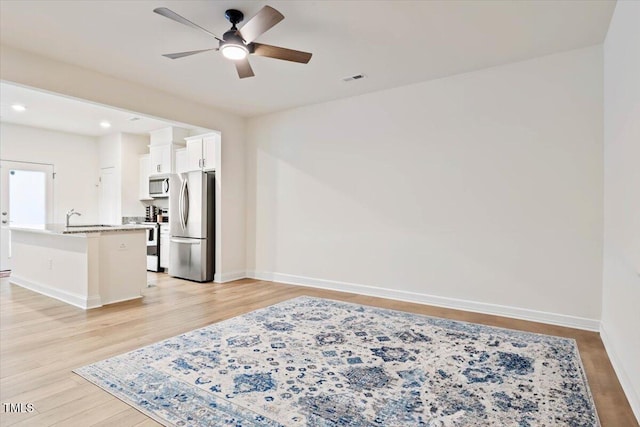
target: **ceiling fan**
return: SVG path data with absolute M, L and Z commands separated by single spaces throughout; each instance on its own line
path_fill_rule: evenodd
M 269 6 L 265 6 L 239 30 L 235 25 L 244 20 L 244 14 L 238 10 L 230 9 L 225 12 L 225 17 L 231 22 L 232 26 L 221 38 L 169 9 L 163 7 L 154 9 L 155 13 L 175 21 L 206 33 L 219 41 L 219 46 L 214 48 L 166 54 L 162 55 L 171 59 L 177 59 L 207 51 L 218 50 L 227 58 L 234 62 L 239 78 L 245 78 L 255 76 L 248 59 L 250 54 L 306 64 L 311 58 L 311 53 L 258 43 L 254 40 L 284 19 L 283 15 L 275 9 Z

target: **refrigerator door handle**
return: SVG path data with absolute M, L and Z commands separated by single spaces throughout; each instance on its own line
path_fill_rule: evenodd
M 180 186 L 180 190 L 178 204 L 179 218 L 180 224 L 184 231 L 183 207 L 183 197 L 184 185 L 184 181 L 182 181 Z
M 172 237 L 170 240 L 171 242 L 184 244 L 199 245 L 200 245 L 201 242 L 200 239 L 185 239 Z
M 188 182 L 186 179 L 184 182 L 183 210 L 184 222 L 184 229 L 185 227 L 186 229 L 189 216 L 189 191 Z
M 187 179 L 184 179 L 182 183 L 180 197 L 180 215 L 181 223 L 183 230 L 186 230 L 187 224 L 188 207 L 186 206 L 187 196 L 188 198 L 187 191 Z

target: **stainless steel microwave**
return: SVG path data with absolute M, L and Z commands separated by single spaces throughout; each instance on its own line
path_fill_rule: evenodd
M 149 177 L 149 195 L 154 198 L 169 197 L 169 177 L 165 176 L 161 177 Z

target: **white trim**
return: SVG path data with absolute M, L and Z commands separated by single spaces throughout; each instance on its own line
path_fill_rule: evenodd
M 246 272 L 244 271 L 233 271 L 235 272 L 231 272 L 223 273 L 222 274 L 216 273 L 214 276 L 214 281 L 218 283 L 224 283 L 233 281 L 241 279 L 247 278 Z
M 371 286 L 305 277 L 280 273 L 261 271 L 247 271 L 247 277 L 256 279 L 346 292 L 410 302 L 480 313 L 495 315 L 562 326 L 598 332 L 601 324 L 599 320 L 528 309 L 460 299 Z
M 98 295 L 89 296 L 85 298 L 84 296 L 74 293 L 58 289 L 38 283 L 36 283 L 12 274 L 9 279 L 10 283 L 59 300 L 77 307 L 84 309 L 96 308 L 102 306 L 101 297 Z
M 615 372 L 616 372 L 618 378 L 629 403 L 636 418 L 640 423 L 640 397 L 635 390 L 628 374 L 618 356 L 616 351 L 615 351 L 613 343 L 606 331 L 603 323 L 601 323 L 599 333 L 600 331 L 600 336 Z

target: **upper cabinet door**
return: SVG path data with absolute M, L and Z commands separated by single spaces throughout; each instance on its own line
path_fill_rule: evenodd
M 192 139 L 187 139 L 186 146 L 187 155 L 186 166 L 187 171 L 194 171 L 202 169 L 202 160 L 203 142 L 202 138 L 194 138 Z
M 157 145 L 149 147 L 149 154 L 151 161 L 149 172 L 152 175 L 160 173 L 171 173 L 171 145 Z
M 172 172 L 172 148 L 170 144 L 166 145 L 152 146 L 150 148 L 150 174 L 164 174 Z
M 216 143 L 219 137 L 215 136 L 208 136 L 203 138 L 202 147 L 203 154 L 202 169 L 207 170 L 216 169 Z
M 186 148 L 182 148 L 175 151 L 175 169 L 176 173 L 182 173 L 187 172 L 189 171 L 187 165 L 187 153 Z

